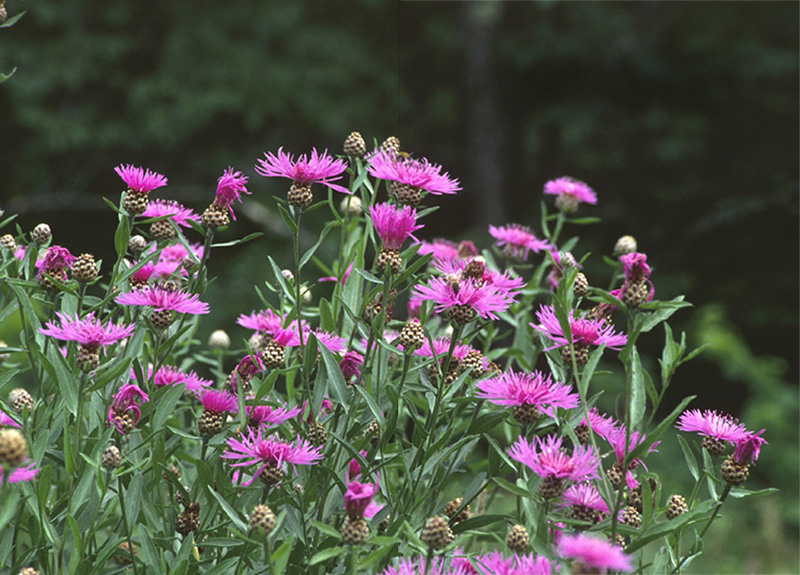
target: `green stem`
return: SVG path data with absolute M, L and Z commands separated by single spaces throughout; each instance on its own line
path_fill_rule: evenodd
M 125 533 L 131 556 L 131 562 L 133 566 L 134 575 L 138 575 L 138 570 L 136 564 L 136 558 L 134 553 L 132 552 L 134 548 L 129 527 L 124 497 L 124 490 L 120 482 L 118 486 L 117 492 L 120 502 L 122 521 L 125 531 Z
M 691 550 L 683 557 L 671 572 L 672 573 L 679 573 L 683 565 L 688 559 L 699 551 L 704 536 L 710 526 L 716 518 L 732 487 L 732 484 L 727 484 L 715 508 L 703 529 L 697 538 L 697 542 L 693 545 Z
M 357 575 L 358 569 L 358 555 L 359 545 L 351 545 L 350 564 L 350 575 Z

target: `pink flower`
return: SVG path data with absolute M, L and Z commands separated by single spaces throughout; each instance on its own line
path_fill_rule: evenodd
M 596 429 L 594 431 L 609 443 L 614 451 L 618 468 L 622 468 L 625 456 L 645 441 L 645 435 L 635 431 L 632 431 L 629 436 L 629 440 L 626 447 L 626 430 L 624 425 L 619 425 L 608 428 Z M 629 462 L 628 470 L 626 470 L 626 483 L 630 489 L 634 489 L 638 484 L 630 470 L 635 468 L 640 464 L 647 469 L 642 460 L 637 458 Z M 660 441 L 658 441 L 649 446 L 648 453 L 656 451 Z
M 676 426 L 680 431 L 697 432 L 703 436 L 710 437 L 718 441 L 726 441 L 733 445 L 749 435 L 744 425 L 739 422 L 729 415 L 707 410 L 701 413 L 699 409 L 683 411 Z
M 241 460 L 235 463 L 231 463 L 231 467 L 245 467 L 253 465 L 259 466 L 251 478 L 242 484 L 248 486 L 268 467 L 281 467 L 284 462 L 294 465 L 308 465 L 315 464 L 322 456 L 320 447 L 312 447 L 309 442 L 298 437 L 293 445 L 273 437 L 263 438 L 260 430 L 248 429 L 247 435 L 240 439 L 233 437 L 227 440 L 228 449 L 220 456 L 225 459 Z
M 125 384 L 120 389 L 114 398 L 108 410 L 107 423 L 108 428 L 113 424 L 121 434 L 125 434 L 132 430 L 140 418 L 140 412 L 139 405 L 149 401 L 147 394 L 135 384 Z
M 413 558 L 404 558 L 399 560 L 396 567 L 388 567 L 378 575 L 470 575 L 471 572 L 466 570 L 463 565 L 448 564 L 445 558 L 440 556 L 435 556 L 428 562 L 425 555 L 420 555 Z
M 103 326 L 100 321 L 95 319 L 93 311 L 81 320 L 77 315 L 71 317 L 60 312 L 55 312 L 60 322 L 60 326 L 51 321 L 46 324 L 45 328 L 40 328 L 39 333 L 64 341 L 74 341 L 89 349 L 96 349 L 119 341 L 132 335 L 135 329 L 135 325 L 113 325 L 109 323 Z
M 742 464 L 752 464 L 758 459 L 761 446 L 768 442 L 760 436 L 765 432 L 765 428 L 757 432 L 749 432 L 746 437 L 741 438 L 736 441 L 733 456 L 732 456 L 735 461 Z
M 347 347 L 347 341 L 343 338 L 335 334 L 318 329 L 312 331 L 310 328 L 304 327 L 304 341 L 308 341 L 308 334 L 313 333 L 317 341 L 318 345 L 323 347 L 332 353 L 337 354 L 341 353 Z
M 627 337 L 623 334 L 613 333 L 613 326 L 605 324 L 603 319 L 594 320 L 578 317 L 573 309 L 570 325 L 572 339 L 574 344 L 587 346 L 592 345 L 598 346 L 604 344 L 607 348 L 618 350 L 627 343 Z M 529 324 L 535 329 L 543 333 L 556 344 L 548 347 L 545 351 L 568 345 L 568 340 L 563 333 L 552 306 L 546 306 L 542 305 L 536 313 L 539 324 Z
M 476 398 L 485 399 L 497 405 L 510 406 L 532 405 L 539 411 L 544 413 L 551 417 L 555 416 L 554 408 L 560 408 L 569 409 L 577 406 L 579 401 L 578 395 L 570 392 L 570 387 L 558 382 L 554 382 L 549 375 L 545 375 L 537 371 L 530 373 L 516 373 L 511 371 L 478 382 L 477 386 L 480 391 L 476 394 Z
M 420 255 L 432 254 L 433 259 L 448 260 L 457 259 L 460 257 L 458 247 L 455 243 L 445 239 L 434 239 L 432 242 L 422 241 L 419 249 L 417 253 Z
M 175 291 L 153 286 L 147 286 L 138 290 L 121 294 L 115 299 L 116 303 L 123 305 L 150 306 L 155 310 L 170 310 L 175 312 L 195 315 L 209 313 L 209 305 L 199 301 L 198 295 L 180 291 Z
M 346 383 L 351 384 L 359 379 L 361 372 L 360 368 L 363 364 L 364 360 L 363 356 L 355 351 L 351 350 L 346 352 L 339 365 Z
M 609 509 L 606 503 L 602 498 L 597 488 L 593 483 L 579 483 L 571 485 L 567 488 L 563 496 L 564 500 L 563 506 L 577 506 L 595 510 L 608 515 Z
M 146 194 L 155 189 L 167 185 L 167 178 L 160 174 L 138 167 L 121 164 L 114 168 L 116 172 L 128 186 L 128 188 L 134 191 Z
M 21 425 L 8 415 L 4 412 L 0 411 L 0 428 L 5 427 L 12 427 L 21 428 Z
M 223 390 L 211 390 L 205 389 L 200 396 L 200 400 L 205 411 L 220 413 L 236 413 L 238 410 L 238 401 L 237 397 Z
M 195 372 L 184 372 L 173 366 L 164 365 L 155 372 L 155 374 L 152 373 L 153 367 L 149 365 L 148 372 L 148 379 L 152 378 L 154 386 L 160 387 L 179 385 L 184 384 L 186 392 L 197 394 L 212 385 L 212 381 L 200 378 Z
M 581 564 L 579 568 L 586 570 L 595 570 L 604 574 L 608 570 L 630 572 L 633 568 L 629 557 L 623 553 L 621 548 L 606 541 L 583 535 L 564 535 L 557 546 L 557 551 L 562 557 L 571 558 Z
M 7 477 L 9 485 L 10 484 L 29 481 L 33 479 L 39 471 L 39 469 L 35 467 L 35 463 L 31 463 L 27 465 L 15 468 Z M 3 474 L 0 472 L 0 485 L 3 485 Z
M 266 309 L 261 311 L 253 312 L 249 315 L 240 315 L 236 323 L 248 329 L 263 333 L 272 335 L 275 331 L 281 329 L 282 321 L 282 317 L 271 310 Z
M 522 261 L 526 260 L 530 252 L 538 253 L 543 250 L 552 248 L 549 243 L 536 237 L 529 228 L 516 224 L 510 224 L 501 227 L 489 226 L 489 233 L 497 240 L 496 246 L 504 248 L 503 253 L 511 259 Z
M 367 170 L 372 176 L 380 179 L 393 181 L 420 189 L 436 195 L 441 194 L 453 194 L 461 189 L 459 181 L 451 178 L 447 173 L 442 174 L 442 167 L 429 162 L 425 159 L 418 160 L 409 158 L 398 158 L 389 152 L 379 151 L 370 158 Z
M 245 382 L 249 382 L 252 377 L 257 373 L 263 371 L 264 367 L 261 359 L 257 356 L 245 355 L 230 375 L 230 380 L 231 388 L 234 394 L 237 392 L 237 379 L 242 378 Z
M 651 301 L 654 296 L 654 287 L 649 278 L 651 271 L 649 265 L 646 263 L 647 257 L 644 253 L 633 252 L 619 257 L 622 264 L 625 279 L 622 286 L 619 291 L 620 294 L 624 294 L 628 287 L 637 284 L 645 283 L 649 286 L 649 290 L 646 301 Z
M 399 250 L 405 240 L 409 237 L 413 238 L 412 233 L 425 226 L 416 224 L 416 209 L 406 206 L 398 207 L 387 203 L 373 204 L 370 208 L 370 214 L 373 225 L 385 248 L 392 250 Z
M 471 278 L 443 278 L 437 277 L 429 280 L 428 284 L 416 285 L 413 294 L 423 299 L 429 299 L 435 303 L 434 310 L 438 313 L 455 308 L 463 309 L 465 307 L 469 308 L 483 318 L 497 319 L 496 313 L 506 311 L 513 301 L 508 294 L 491 285 L 478 282 Z
M 370 484 L 363 484 L 355 481 L 348 484 L 346 492 L 344 496 L 344 505 L 346 513 L 351 520 L 363 519 L 366 508 L 371 503 L 374 496 L 378 490 L 378 483 Z
M 61 281 L 66 281 L 65 269 L 71 269 L 75 257 L 66 248 L 59 246 L 50 246 L 45 252 L 41 259 L 37 259 L 35 266 L 39 270 L 36 278 L 40 281 L 45 274 L 55 277 Z
M 424 357 L 441 357 L 446 355 L 449 351 L 451 340 L 443 337 L 433 340 L 433 349 L 427 339 L 425 340 L 420 348 L 413 352 L 413 355 Z M 470 346 L 458 342 L 454 348 L 453 355 L 453 359 L 463 360 L 469 352 L 475 350 Z
M 554 249 L 549 249 L 549 255 L 552 260 L 553 264 L 547 278 L 548 283 L 551 291 L 555 291 L 558 287 L 559 282 L 565 270 L 570 267 L 574 266 L 580 268 L 582 267 L 575 260 L 574 256 L 569 252 L 565 252 L 561 253 Z
M 351 481 L 357 479 L 361 472 L 361 467 L 357 459 L 353 458 L 350 462 L 348 468 L 348 476 Z M 362 458 L 366 458 L 367 452 L 364 450 L 360 450 L 359 454 Z
M 333 158 L 327 154 L 327 150 L 320 155 L 314 148 L 310 157 L 304 154 L 295 160 L 293 156 L 286 154 L 281 147 L 277 154 L 265 153 L 265 159 L 257 160 L 256 172 L 265 177 L 282 177 L 287 178 L 302 186 L 310 185 L 314 183 L 321 183 L 339 192 L 350 193 L 347 189 L 331 182 L 339 180 L 347 165 L 345 161 Z
M 603 438 L 607 437 L 612 433 L 616 423 L 613 417 L 600 414 L 594 406 L 588 410 L 588 423 L 586 417 L 582 418 L 579 425 L 585 425 Z
M 190 255 L 182 243 L 178 243 L 162 248 L 159 257 L 159 262 L 183 262 Z M 192 254 L 198 261 L 202 259 L 203 253 L 203 247 L 199 244 L 190 244 Z
M 150 201 L 141 216 L 145 218 L 153 218 L 166 216 L 177 225 L 186 228 L 190 227 L 189 221 L 199 221 L 200 218 L 190 209 L 184 207 L 176 201 L 157 200 L 155 201 Z
M 494 552 L 476 557 L 475 561 L 478 566 L 478 570 L 474 572 L 480 575 L 551 575 L 552 569 L 550 562 L 544 557 L 538 557 L 534 554 L 524 555 L 519 555 L 515 554 L 510 557 L 506 558 L 496 550 Z
M 433 264 L 435 269 L 442 273 L 446 277 L 472 278 L 480 285 L 489 285 L 504 293 L 513 300 L 516 296 L 525 286 L 524 280 L 518 276 L 512 276 L 510 271 L 499 272 L 487 266 L 482 258 L 469 257 L 452 260 L 434 260 Z
M 268 405 L 250 406 L 246 406 L 246 412 L 248 419 L 248 425 L 258 428 L 274 426 L 295 417 L 301 413 L 301 409 L 297 407 L 291 408 L 284 404 L 280 407 L 272 407 Z
M 549 478 L 568 479 L 574 481 L 582 481 L 597 477 L 597 470 L 599 461 L 592 446 L 577 445 L 571 455 L 567 454 L 562 447 L 562 437 L 551 434 L 544 440 L 535 437 L 535 443 L 530 443 L 523 437 L 519 437 L 508 452 L 511 458 L 526 465 L 542 478 Z
M 242 202 L 241 193 L 250 194 L 246 187 L 248 181 L 248 177 L 230 167 L 228 167 L 218 179 L 218 183 L 214 203 L 229 209 L 232 219 L 236 220 L 232 205 L 234 201 Z
M 560 196 L 569 196 L 575 199 L 578 203 L 597 204 L 597 198 L 596 193 L 586 183 L 567 177 L 564 177 L 549 181 L 545 184 L 544 191 L 545 194 Z

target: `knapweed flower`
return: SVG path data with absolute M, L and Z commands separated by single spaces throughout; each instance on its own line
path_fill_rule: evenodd
M 489 226 L 489 233 L 497 240 L 495 244 L 502 249 L 502 253 L 507 259 L 515 261 L 523 261 L 527 259 L 530 252 L 538 253 L 543 250 L 547 250 L 551 248 L 550 244 L 544 240 L 538 239 L 529 228 L 518 224 L 507 224 L 509 225 L 497 227 L 492 225 Z
M 586 183 L 567 177 L 564 177 L 549 181 L 545 184 L 544 193 L 557 196 L 555 204 L 558 209 L 570 213 L 575 211 L 580 203 L 585 203 L 593 205 L 597 203 L 597 197 L 595 192 Z
M 436 195 L 443 194 L 453 194 L 461 189 L 459 181 L 442 172 L 441 166 L 434 164 L 423 158 L 419 160 L 396 155 L 386 151 L 379 151 L 371 156 L 367 168 L 368 172 L 374 177 L 392 182 L 389 189 L 390 194 L 394 196 L 399 203 L 412 206 L 416 206 L 419 202 L 423 191 Z
M 597 469 L 599 465 L 599 460 L 592 446 L 579 445 L 574 447 L 572 454 L 567 454 L 562 445 L 562 438 L 552 434 L 543 439 L 536 437 L 534 443 L 530 443 L 523 437 L 519 437 L 508 452 L 511 458 L 526 465 L 542 478 L 539 487 L 539 493 L 547 499 L 559 496 L 563 491 L 565 481 L 583 481 L 597 477 Z
M 549 249 L 549 255 L 552 261 L 552 266 L 548 274 L 547 281 L 551 291 L 556 291 L 560 281 L 563 276 L 566 269 L 572 267 L 581 267 L 570 252 L 559 252 L 554 249 Z
M 306 208 L 313 200 L 311 185 L 315 183 L 323 184 L 338 192 L 349 194 L 349 190 L 333 182 L 340 179 L 348 164 L 343 160 L 335 159 L 327 154 L 327 150 L 320 154 L 314 148 L 310 156 L 304 154 L 296 160 L 280 148 L 276 155 L 269 153 L 265 153 L 265 159 L 258 160 L 255 168 L 256 172 L 265 177 L 283 177 L 292 180 L 292 185 L 287 195 L 288 202 L 298 208 Z
M 200 434 L 207 437 L 215 434 L 221 431 L 227 413 L 236 413 L 238 410 L 238 398 L 224 390 L 210 390 L 206 389 L 201 393 L 200 398 L 203 408 L 203 412 L 198 419 L 198 430 Z
M 555 408 L 569 409 L 578 406 L 579 396 L 570 391 L 570 387 L 558 382 L 554 382 L 550 376 L 537 371 L 530 373 L 517 373 L 512 370 L 481 381 L 477 383 L 478 391 L 476 398 L 485 399 L 497 405 L 513 407 L 514 418 L 521 423 L 529 424 L 536 422 L 541 413 L 555 418 Z
M 431 242 L 426 241 L 422 241 L 417 253 L 420 255 L 424 255 L 431 254 L 433 259 L 448 260 L 457 259 L 460 257 L 458 247 L 458 245 L 448 240 L 439 238 L 440 239 L 435 239 Z
M 416 210 L 408 206 L 397 207 L 387 203 L 373 204 L 370 208 L 370 214 L 374 228 L 382 242 L 383 246 L 375 261 L 375 269 L 378 273 L 382 273 L 388 265 L 393 274 L 398 274 L 402 267 L 402 260 L 398 252 L 407 238 L 412 237 L 413 232 L 425 226 L 416 224 Z
M 160 174 L 138 167 L 120 164 L 119 166 L 115 167 L 115 171 L 126 184 L 128 188 L 123 199 L 122 206 L 129 214 L 134 215 L 140 214 L 146 209 L 148 202 L 148 195 L 151 191 L 167 184 L 167 178 Z
M 41 259 L 37 259 L 35 266 L 38 270 L 37 275 L 37 280 L 44 289 L 51 290 L 55 289 L 55 285 L 50 278 L 51 277 L 62 283 L 67 282 L 67 270 L 70 269 L 76 258 L 66 248 L 59 246 L 50 246 L 45 252 Z
M 698 409 L 683 411 L 676 426 L 680 431 L 696 432 L 703 436 L 702 446 L 712 455 L 722 455 L 725 450 L 725 443 L 735 444 L 746 437 L 748 433 L 745 426 L 729 415 L 710 410 L 706 410 L 702 412 Z
M 149 401 L 149 398 L 145 392 L 135 384 L 125 384 L 120 389 L 114 398 L 108 410 L 107 423 L 108 428 L 112 425 L 123 435 L 129 433 L 135 426 L 141 415 L 139 407 L 142 403 Z
M 6 413 L 0 410 L 0 428 L 5 427 L 10 427 L 21 428 L 21 425 L 18 423 Z
M 333 354 L 341 354 L 346 348 L 347 344 L 347 340 L 333 333 L 318 329 L 313 330 L 307 326 L 303 326 L 303 341 L 307 343 L 309 334 L 313 334 L 318 344 L 318 348 L 323 347 Z M 296 329 L 296 322 L 294 326 Z
M 557 546 L 558 553 L 563 557 L 572 559 L 576 563 L 573 568 L 577 572 L 590 572 L 605 573 L 609 570 L 629 572 L 633 569 L 630 558 L 624 554 L 622 548 L 607 541 L 583 535 L 563 535 Z
M 153 367 L 149 365 L 148 372 L 148 379 L 152 379 L 154 385 L 158 387 L 181 385 L 185 385 L 185 392 L 192 393 L 196 395 L 212 385 L 212 381 L 200 378 L 195 372 L 184 372 L 174 366 L 164 365 L 153 374 Z
M 749 432 L 735 442 L 735 446 L 733 454 L 724 461 L 721 467 L 721 476 L 729 485 L 739 485 L 745 482 L 749 474 L 749 466 L 757 460 L 759 455 L 761 446 L 767 443 L 761 436 L 766 430 L 762 429 L 757 432 Z
M 166 217 L 166 219 L 151 223 L 150 232 L 153 237 L 158 240 L 166 240 L 176 238 L 175 232 L 169 221 L 180 227 L 186 228 L 190 227 L 189 221 L 199 221 L 199 216 L 192 210 L 185 207 L 175 201 L 157 200 L 148 203 L 147 208 L 141 213 L 141 217 L 150 218 Z
M 39 471 L 39 469 L 35 467 L 35 463 L 29 463 L 28 465 L 17 467 L 6 476 L 6 478 L 9 484 L 31 481 Z M 3 474 L 0 472 L 0 485 L 3 485 Z
M 507 558 L 497 551 L 488 554 L 480 555 L 474 559 L 477 569 L 468 572 L 480 575 L 551 575 L 553 571 L 549 560 L 544 557 L 538 557 L 534 554 L 524 555 L 515 554 Z M 464 558 L 464 568 L 469 569 L 472 565 Z M 454 559 L 453 564 L 462 564 Z
M 576 356 L 576 361 L 579 366 L 585 364 L 588 359 L 588 347 L 603 345 L 610 349 L 618 350 L 627 343 L 627 337 L 623 334 L 614 333 L 612 325 L 607 325 L 604 320 L 581 317 L 573 310 L 570 315 L 570 324 L 571 336 Z M 562 352 L 562 357 L 568 364 L 570 359 L 569 350 L 569 341 L 563 332 L 552 306 L 542 305 L 536 313 L 539 324 L 529 324 L 535 329 L 541 332 L 555 343 L 551 346 L 545 349 L 545 351 L 565 346 L 567 353 Z
M 607 470 L 607 475 L 613 487 L 618 488 L 622 479 L 622 473 L 625 457 L 645 441 L 646 435 L 633 431 L 628 435 L 624 424 L 608 428 L 594 429 L 596 433 L 609 443 L 613 450 L 616 458 L 616 463 Z M 630 471 L 641 464 L 646 469 L 641 459 L 629 460 L 627 470 L 625 470 L 625 481 L 629 489 L 634 489 L 639 485 Z M 648 447 L 648 453 L 657 451 L 658 441 Z M 628 440 L 626 448 L 626 436 Z
M 60 325 L 51 321 L 46 324 L 45 328 L 40 328 L 39 333 L 64 341 L 76 341 L 79 345 L 75 362 L 84 369 L 94 369 L 99 365 L 100 359 L 98 349 L 105 346 L 115 343 L 132 335 L 135 329 L 135 325 L 115 325 L 108 323 L 104 325 L 94 317 L 93 312 L 81 319 L 76 315 L 72 317 L 60 312 L 56 312 Z
M 625 278 L 618 297 L 627 305 L 631 307 L 638 307 L 643 303 L 651 301 L 654 296 L 654 287 L 649 278 L 651 271 L 649 266 L 646 262 L 647 256 L 642 253 L 635 252 L 621 256 L 620 261 L 622 265 Z
M 435 269 L 441 273 L 452 282 L 456 278 L 474 280 L 479 286 L 489 285 L 506 295 L 513 301 L 516 296 L 525 286 L 525 282 L 521 277 L 512 275 L 510 271 L 499 272 L 487 266 L 482 257 L 469 257 L 455 260 L 434 260 L 433 264 Z
M 366 542 L 369 534 L 369 528 L 364 518 L 366 511 L 378 489 L 378 484 L 363 484 L 353 480 L 347 487 L 344 497 L 344 507 L 347 515 L 341 530 L 343 544 L 351 545 L 360 545 Z
M 228 449 L 222 454 L 222 458 L 232 460 L 241 460 L 235 463 L 231 463 L 231 467 L 243 467 L 258 466 L 251 478 L 244 482 L 245 486 L 249 485 L 258 477 L 267 484 L 277 484 L 284 476 L 283 463 L 294 465 L 309 465 L 314 464 L 322 458 L 321 447 L 312 447 L 309 442 L 298 437 L 293 444 L 287 443 L 273 437 L 264 438 L 260 430 L 248 429 L 246 435 L 241 438 L 232 437 L 227 440 Z
M 378 575 L 469 575 L 475 571 L 468 571 L 463 564 L 458 564 L 454 561 L 451 563 L 442 556 L 434 556 L 429 562 L 424 554 L 417 557 L 400 559 L 395 567 L 389 566 Z
M 356 351 L 352 350 L 346 352 L 339 364 L 341 370 L 346 384 L 351 385 L 355 383 L 359 378 L 361 374 L 361 367 L 364 362 L 364 357 Z
M 505 292 L 492 285 L 477 281 L 472 278 L 455 277 L 432 277 L 427 284 L 422 284 L 415 287 L 413 295 L 434 301 L 434 310 L 438 313 L 447 312 L 450 319 L 458 324 L 464 324 L 473 319 L 476 314 L 485 319 L 497 319 L 497 313 L 507 310 L 514 300 Z
M 589 442 L 590 429 L 602 437 L 607 437 L 612 433 L 613 429 L 617 424 L 613 417 L 600 414 L 594 406 L 588 410 L 588 417 L 583 417 L 575 429 L 575 433 L 580 443 L 584 444 Z
M 272 369 L 278 369 L 283 365 L 285 358 L 286 348 L 300 346 L 301 340 L 295 321 L 295 326 L 288 328 L 277 328 L 270 334 L 272 337 L 266 344 L 263 351 L 259 357 L 266 367 Z M 302 341 L 308 341 L 304 337 Z
M 172 324 L 172 312 L 195 315 L 210 313 L 208 303 L 200 302 L 198 295 L 176 290 L 167 289 L 155 286 L 146 286 L 141 289 L 121 294 L 115 299 L 116 303 L 123 305 L 147 306 L 153 308 L 150 318 L 155 327 L 163 329 Z
M 264 370 L 264 366 L 260 358 L 256 355 L 247 355 L 242 358 L 235 368 L 230 373 L 227 377 L 225 383 L 225 390 L 232 394 L 237 394 L 237 385 L 241 382 L 244 393 L 250 392 L 250 382 L 255 374 L 262 372 Z
M 596 486 L 590 482 L 584 482 L 570 485 L 563 494 L 563 500 L 562 507 L 569 507 L 569 514 L 571 518 L 592 523 L 596 523 L 602 519 L 601 514 L 608 514 L 609 510 L 608 506 L 601 496 Z
M 250 194 L 246 187 L 248 177 L 229 166 L 217 180 L 217 188 L 214 201 L 206 209 L 201 218 L 203 223 L 212 230 L 229 225 L 231 217 L 235 222 L 235 215 L 232 205 L 234 201 L 242 202 L 241 194 Z
M 350 462 L 348 466 L 348 476 L 351 481 L 356 480 L 360 476 L 361 472 L 361 466 L 357 459 L 353 458 Z M 363 458 L 367 457 L 367 452 L 364 450 L 360 450 L 359 455 Z
M 273 407 L 268 405 L 250 406 L 246 406 L 247 422 L 248 426 L 258 429 L 277 425 L 295 417 L 301 413 L 301 409 L 297 407 L 290 408 L 285 404 L 279 407 Z

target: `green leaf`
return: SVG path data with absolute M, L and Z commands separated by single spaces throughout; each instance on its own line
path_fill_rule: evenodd
M 307 263 L 314 254 L 321 244 L 327 235 L 331 228 L 331 224 L 324 227 L 316 243 L 304 253 L 299 262 L 299 269 L 302 270 Z
M 780 490 L 776 488 L 768 488 L 756 491 L 752 491 L 742 488 L 732 488 L 729 495 L 733 498 L 739 499 L 751 497 L 759 497 L 773 494 L 779 492 Z
M 223 511 L 239 530 L 244 532 L 248 532 L 248 526 L 240 519 L 239 515 L 223 497 L 209 486 L 207 491 L 215 498 L 220 505 Z
M 493 482 L 503 489 L 519 497 L 522 497 L 528 499 L 532 499 L 530 492 L 526 489 L 512 483 L 499 477 L 493 477 L 492 480 Z
M 684 301 L 684 296 L 678 296 L 672 300 L 666 301 L 654 301 L 640 305 L 640 310 L 655 310 L 650 314 L 645 316 L 641 315 L 638 317 L 644 317 L 640 328 L 641 334 L 651 330 L 659 324 L 667 319 L 680 309 L 687 307 L 691 307 L 692 304 Z
M 11 27 L 17 23 L 27 11 L 23 11 L 18 14 L 12 17 L 7 19 L 3 24 L 0 24 L 0 28 L 7 28 Z M 13 70 L 12 73 L 13 75 Z
M 324 549 L 316 553 L 309 561 L 309 566 L 312 566 L 342 554 L 346 551 L 346 548 L 341 546 L 333 547 L 332 548 Z
M 253 232 L 241 238 L 227 242 L 215 244 L 212 244 L 211 248 L 222 248 L 231 247 L 242 244 L 247 243 L 256 239 L 264 235 L 262 232 Z
M 699 471 L 696 458 L 686 440 L 679 434 L 677 438 L 683 452 L 686 463 L 691 475 L 696 482 L 699 478 Z
M 0 83 L 4 83 L 5 82 L 12 77 L 17 70 L 17 67 L 14 67 L 10 73 L 6 74 L 0 73 Z
M 323 346 L 319 346 L 319 351 L 323 361 L 327 382 L 327 387 L 336 403 L 342 405 L 347 414 L 349 411 L 348 390 L 341 370 L 330 352 Z M 379 421 L 383 421 L 381 416 Z
M 340 540 L 341 536 L 340 532 L 331 526 L 327 524 L 317 521 L 313 520 L 309 523 L 322 533 L 323 533 L 336 539 L 336 540 Z
M 496 523 L 508 520 L 508 515 L 479 515 L 458 523 L 451 528 L 455 534 L 464 532 L 471 529 L 475 529 Z
M 603 354 L 605 348 L 605 344 L 603 344 L 592 352 L 581 374 L 579 391 L 580 397 L 584 398 L 587 396 L 589 383 Z
M 637 550 L 651 542 L 668 535 L 689 524 L 700 521 L 710 514 L 713 508 L 714 503 L 710 501 L 704 501 L 693 510 L 683 514 L 669 521 L 661 523 L 654 524 L 652 528 L 647 530 L 628 544 L 625 549 L 626 554 L 631 554 Z
M 126 515 L 128 526 L 128 532 L 132 533 L 135 527 L 138 523 L 138 518 L 141 505 L 141 501 L 143 494 L 143 479 L 141 471 L 136 470 L 130 482 L 124 498 L 126 506 Z
M 290 535 L 273 553 L 271 558 L 274 566 L 274 573 L 277 575 L 284 573 L 289 559 L 289 553 L 292 547 L 295 538 L 294 535 Z
M 629 456 L 631 460 L 641 457 L 645 454 L 651 445 L 660 438 L 663 433 L 670 427 L 690 402 L 694 400 L 696 396 L 693 395 L 685 397 L 673 411 L 659 423 L 655 429 L 645 437 L 648 439 L 631 451 Z
M 173 413 L 175 407 L 185 391 L 185 385 L 180 384 L 169 387 L 157 400 L 156 408 L 152 423 L 152 428 L 157 431 L 162 429 L 167 420 Z
M 641 421 L 646 409 L 646 403 L 644 379 L 644 372 L 636 346 L 634 344 L 630 351 L 631 387 L 631 412 L 630 416 L 631 426 L 634 427 Z
M 127 252 L 131 229 L 129 218 L 127 215 L 120 213 L 118 217 L 119 219 L 117 228 L 115 232 L 114 241 L 115 249 L 118 257 L 122 258 Z

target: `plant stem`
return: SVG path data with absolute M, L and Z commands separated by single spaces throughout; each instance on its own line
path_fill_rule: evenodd
M 129 526 L 127 519 L 127 515 L 124 497 L 124 489 L 119 481 L 117 491 L 120 502 L 122 521 L 125 531 L 125 533 L 131 556 L 131 562 L 133 566 L 134 575 L 138 575 L 138 570 L 136 564 L 136 558 L 133 552 L 134 549 Z

